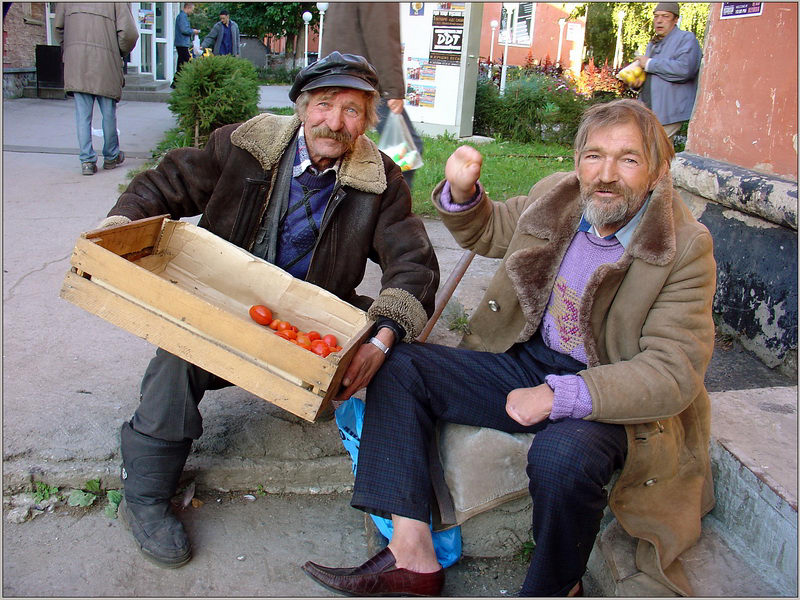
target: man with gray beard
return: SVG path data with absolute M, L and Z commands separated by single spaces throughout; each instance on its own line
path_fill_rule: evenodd
M 669 165 L 675 152 L 656 116 L 639 101 L 625 99 L 590 107 L 583 116 L 575 142 L 575 172 L 553 174 L 535 184 L 528 195 L 492 202 L 479 181 L 483 157 L 469 145 L 458 148 L 447 161 L 444 180 L 433 191 L 433 202 L 458 244 L 482 255 L 503 259 L 473 315 L 460 349 L 419 343 L 398 346 L 367 388 L 366 407 L 352 506 L 374 514 L 392 517 L 394 534 L 387 548 L 359 567 L 342 570 L 306 562 L 305 573 L 326 587 L 351 595 L 441 595 L 445 576 L 436 559 L 428 521 L 434 497 L 428 458 L 438 422 L 458 423 L 513 433 L 534 433 L 527 464 L 536 547 L 520 596 L 581 596 L 583 575 L 607 503 L 626 532 L 640 540 L 635 559 L 639 569 L 680 594 L 692 594 L 677 557 L 699 539 L 701 518 L 714 503 L 709 457 L 710 405 L 703 381 L 715 341 L 711 308 L 715 285 L 715 265 L 709 231 L 696 221 L 673 188 Z M 620 473 L 609 499 L 604 488 L 619 468 Z M 464 477 L 478 487 L 484 478 L 477 472 Z M 484 446 L 475 456 L 497 450 Z
M 136 176 L 99 227 L 106 227 L 168 213 L 175 219 L 201 215 L 198 225 L 283 269 L 295 277 L 317 285 L 365 311 L 374 322 L 373 337 L 359 348 L 344 375 L 339 399 L 345 399 L 366 385 L 383 363 L 393 344 L 417 338 L 433 311 L 439 276 L 437 260 L 422 221 L 411 212 L 410 192 L 399 167 L 363 133 L 377 121 L 378 77 L 373 67 L 361 56 L 334 52 L 300 71 L 288 95 L 297 107 L 293 117 L 264 113 L 240 124 L 228 125 L 213 131 L 205 148 L 177 148 L 166 154 L 157 167 Z M 202 434 L 202 416 L 198 407 L 205 391 L 232 385 L 227 381 L 159 348 L 143 376 L 139 407 L 121 429 L 122 476 L 125 502 L 120 511 L 143 555 L 161 567 L 176 568 L 191 560 L 191 549 L 185 530 L 169 508 L 193 441 Z M 375 300 L 356 293 L 369 259 L 382 268 L 381 291 Z

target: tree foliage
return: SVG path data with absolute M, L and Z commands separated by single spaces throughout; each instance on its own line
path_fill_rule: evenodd
M 286 37 L 293 38 L 301 32 L 305 25 L 301 15 L 306 11 L 312 12 L 313 18 L 310 25 L 315 28 L 319 21 L 319 14 L 315 4 L 311 2 L 239 2 L 235 3 L 209 3 L 197 4 L 195 12 L 191 19 L 192 25 L 201 30 L 201 35 L 206 35 L 219 18 L 219 10 L 227 9 L 230 16 L 238 25 L 242 35 L 255 37 L 262 40 L 266 37 L 282 38 Z
M 593 57 L 596 64 L 601 64 L 606 60 L 613 61 L 616 43 L 616 37 L 620 14 L 625 13 L 622 32 L 623 54 L 623 63 L 630 62 L 636 54 L 643 53 L 654 32 L 652 25 L 652 14 L 657 2 L 588 2 L 574 9 L 570 17 L 586 16 L 586 27 L 585 42 L 588 56 Z M 685 2 L 680 4 L 681 12 L 680 29 L 694 32 L 702 48 L 705 38 L 706 25 L 710 12 L 710 4 L 702 2 Z
M 259 82 L 255 68 L 249 61 L 229 55 L 212 56 L 196 58 L 184 64 L 181 70 L 176 77 L 176 87 L 171 95 L 168 105 L 170 111 L 176 114 L 179 124 L 183 131 L 194 134 L 195 145 L 199 145 L 215 129 L 221 126 L 246 120 L 258 114 Z

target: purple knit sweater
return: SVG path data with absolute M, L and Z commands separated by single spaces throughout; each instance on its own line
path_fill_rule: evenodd
M 625 250 L 616 238 L 606 239 L 587 232 L 576 232 L 560 266 L 540 327 L 544 342 L 549 348 L 568 355 L 585 364 L 587 360 L 584 344 L 579 329 L 580 306 L 587 282 L 598 267 L 603 264 L 617 262 Z M 566 417 L 579 419 L 588 416 L 592 410 L 592 399 L 588 388 L 580 375 L 547 375 L 545 381 L 554 392 L 553 405 L 549 419 L 553 420 Z M 473 201 L 464 205 L 452 202 L 449 183 L 445 183 L 440 196 L 440 203 L 443 209 L 450 212 L 458 212 L 466 210 L 476 204 L 481 194 L 480 183 Z

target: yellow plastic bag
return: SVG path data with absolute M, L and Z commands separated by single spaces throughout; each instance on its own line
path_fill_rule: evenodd
M 638 63 L 631 63 L 620 71 L 616 76 L 619 79 L 631 87 L 638 88 L 644 84 L 646 76 L 646 72 L 640 67 Z

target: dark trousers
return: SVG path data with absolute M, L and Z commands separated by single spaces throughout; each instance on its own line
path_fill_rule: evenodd
M 180 72 L 182 65 L 190 60 L 191 56 L 190 52 L 190 48 L 186 47 L 180 47 L 176 46 L 177 56 L 177 62 L 175 76 Z
M 198 406 L 206 390 L 219 389 L 233 384 L 160 348 L 159 348 L 147 368 L 141 384 L 141 402 L 133 416 L 132 423 L 133 429 L 156 439 L 177 442 L 187 439 L 198 439 L 202 433 L 202 418 Z
M 427 344 L 398 344 L 367 390 L 366 410 L 352 505 L 366 511 L 385 516 L 393 514 L 428 522 L 432 497 L 428 457 L 437 421 L 487 427 L 510 433 L 532 432 L 536 434 L 528 454 L 529 489 L 533 500 L 533 535 L 536 545 L 521 595 L 532 596 L 565 595 L 583 575 L 607 501 L 605 486 L 623 463 L 627 448 L 624 426 L 568 418 L 523 427 L 505 413 L 506 395 L 515 388 L 539 386 L 547 374 L 569 374 L 584 368 L 580 362 L 547 348 L 538 334 L 527 343 L 514 345 L 507 353 L 495 354 Z

